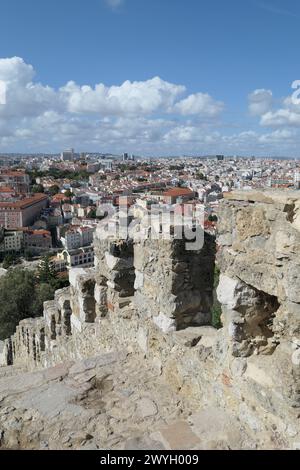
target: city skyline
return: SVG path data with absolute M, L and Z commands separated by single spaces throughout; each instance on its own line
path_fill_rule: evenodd
M 6 87 L 6 104 L 0 104 L 0 153 L 13 152 L 27 153 L 36 152 L 55 153 L 69 147 L 84 151 L 121 153 L 125 151 L 142 155 L 198 155 L 213 154 L 299 157 L 298 146 L 300 139 L 300 105 L 293 102 L 293 83 L 300 78 L 293 50 L 298 37 L 297 20 L 300 16 L 300 7 L 292 1 L 265 2 L 249 0 L 242 5 L 235 0 L 214 3 L 174 0 L 170 2 L 126 0 L 93 0 L 89 9 L 81 0 L 58 2 L 40 2 L 30 0 L 25 3 L 3 0 L 0 39 L 0 78 Z M 19 14 L 14 16 L 17 2 Z

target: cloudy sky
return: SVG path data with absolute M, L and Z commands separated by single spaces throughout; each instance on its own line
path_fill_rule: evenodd
M 122 152 L 150 155 L 224 153 L 228 154 L 285 155 L 300 157 L 300 104 L 292 96 L 300 97 L 300 72 L 297 48 L 299 41 L 300 4 L 292 0 L 200 0 L 42 0 L 0 0 L 0 85 L 6 89 L 6 104 L 0 104 L 0 152 L 57 152 L 70 145 L 79 151 Z

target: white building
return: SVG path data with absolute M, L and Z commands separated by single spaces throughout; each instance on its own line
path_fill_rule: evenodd
M 57 255 L 57 259 L 59 259 L 66 262 L 68 269 L 76 267 L 94 267 L 94 251 L 93 247 L 83 247 L 76 250 L 65 250 L 61 253 Z
M 91 245 L 93 241 L 93 235 L 96 227 L 83 226 L 85 227 L 73 227 L 67 230 L 64 237 L 61 238 L 61 242 L 66 250 L 72 250 Z
M 24 236 L 23 231 L 19 230 L 21 231 L 5 231 L 3 240 L 0 245 L 0 251 L 3 252 L 18 252 L 22 250 L 24 241 Z

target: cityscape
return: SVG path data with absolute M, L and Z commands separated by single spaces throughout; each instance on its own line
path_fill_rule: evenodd
M 0 210 L 2 275 L 7 267 L 21 263 L 37 265 L 38 261 L 47 257 L 55 272 L 62 276 L 67 276 L 69 269 L 75 267 L 92 267 L 94 262 L 93 236 L 100 218 L 97 214 L 97 210 L 103 203 L 118 208 L 125 196 L 132 210 L 151 211 L 152 206 L 171 209 L 187 203 L 194 208 L 198 206 L 204 209 L 205 217 L 205 227 L 215 234 L 219 202 L 223 199 L 224 194 L 235 190 L 300 189 L 300 160 L 228 156 L 220 155 L 195 157 L 143 158 L 125 153 L 120 156 L 83 153 L 77 153 L 71 148 L 58 155 L 2 155 L 0 170 Z

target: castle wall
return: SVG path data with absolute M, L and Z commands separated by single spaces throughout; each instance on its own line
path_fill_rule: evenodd
M 220 205 L 217 243 L 218 247 L 217 262 L 221 272 L 217 294 L 222 307 L 222 328 L 217 330 L 210 326 L 215 247 L 212 239 L 206 235 L 204 247 L 198 251 L 185 252 L 182 240 L 111 240 L 95 239 L 96 266 L 92 269 L 75 269 L 70 272 L 70 288 L 57 292 L 54 301 L 45 303 L 44 318 L 20 322 L 15 335 L 6 342 L 6 356 L 11 363 L 31 368 L 44 367 L 61 362 L 125 348 L 129 354 L 141 354 L 156 367 L 177 392 L 182 403 L 188 400 L 197 409 L 213 406 L 229 410 L 252 435 L 248 448 L 300 448 L 299 408 L 300 404 L 300 276 L 300 197 L 293 193 L 262 193 L 245 192 L 229 194 Z

